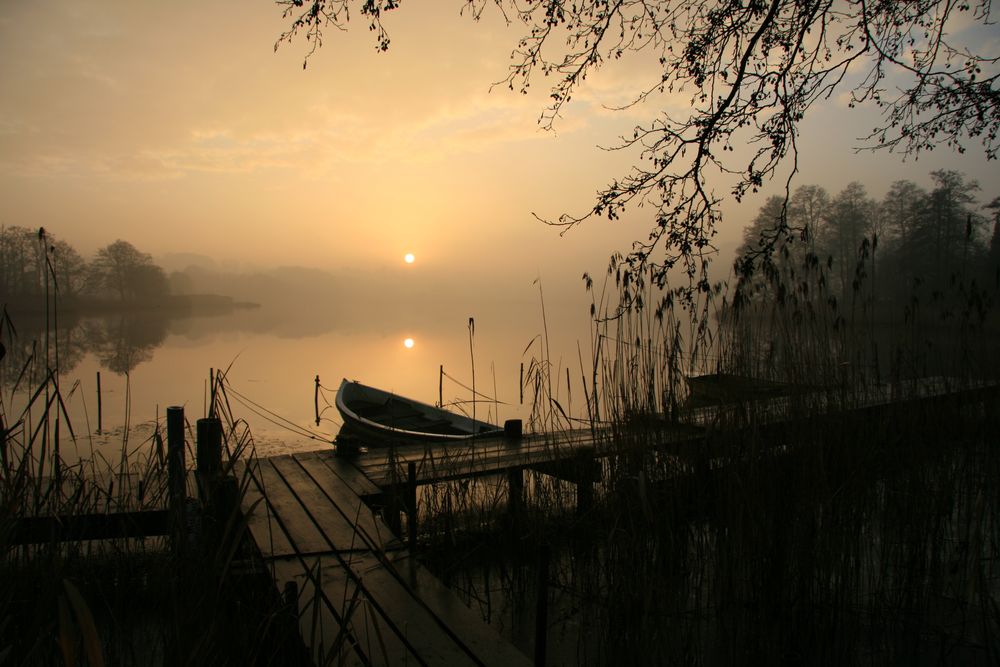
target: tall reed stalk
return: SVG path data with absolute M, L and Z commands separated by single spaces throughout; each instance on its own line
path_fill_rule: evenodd
M 679 307 L 671 291 L 647 290 L 643 308 L 622 309 L 595 292 L 591 349 L 579 371 L 589 424 L 606 456 L 593 505 L 585 514 L 574 510 L 573 484 L 527 469 L 524 508 L 516 517 L 509 512 L 506 479 L 489 479 L 427 497 L 427 559 L 471 604 L 530 655 L 533 648 L 537 544 L 548 544 L 554 554 L 548 580 L 551 664 L 887 664 L 995 664 L 1000 658 L 1000 497 L 995 490 L 1000 458 L 993 435 L 1000 426 L 998 315 L 987 306 L 998 297 L 970 282 L 957 282 L 946 296 L 915 293 L 905 302 L 889 302 L 868 282 L 874 274 L 873 247 L 859 249 L 855 286 L 847 301 L 831 292 L 823 263 L 807 254 L 799 265 L 738 276 L 732 288 L 721 285 L 705 290 L 694 315 Z M 536 431 L 565 427 L 546 345 L 531 363 L 526 386 Z M 708 374 L 729 391 L 727 403 L 695 408 L 691 377 Z M 930 387 L 952 390 L 994 387 L 967 401 L 925 398 Z M 435 530 L 448 523 L 447 540 Z
M 61 665 L 287 664 L 294 626 L 284 622 L 286 611 L 267 577 L 235 575 L 234 563 L 246 570 L 254 555 L 246 546 L 235 514 L 225 525 L 224 550 L 206 552 L 203 546 L 177 559 L 164 536 L 66 541 L 55 535 L 24 540 L 22 528 L 33 518 L 57 517 L 70 522 L 79 517 L 164 509 L 167 505 L 167 474 L 163 430 L 158 419 L 149 438 L 139 443 L 126 423 L 117 457 L 109 459 L 94 447 L 93 436 L 74 427 L 67 405 L 78 386 L 65 393 L 59 379 L 61 333 L 56 327 L 58 286 L 47 294 L 46 312 L 52 313 L 42 343 L 22 340 L 5 308 L 0 308 L 0 349 L 10 352 L 0 363 L 0 613 L 0 661 L 6 664 Z M 229 419 L 227 461 L 252 453 L 252 440 L 238 420 Z M 68 443 L 79 452 L 89 441 L 90 453 L 68 463 L 63 457 Z M 185 512 L 192 527 L 203 521 L 195 506 L 189 503 Z M 188 427 L 185 442 L 194 441 Z

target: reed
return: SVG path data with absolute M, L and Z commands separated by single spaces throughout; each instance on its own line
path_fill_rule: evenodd
M 867 282 L 864 252 L 860 254 L 853 298 L 844 304 L 828 291 L 822 264 L 807 255 L 798 267 L 737 277 L 735 285 L 709 288 L 694 313 L 678 307 L 670 292 L 646 291 L 647 308 L 619 311 L 595 297 L 592 342 L 586 365 L 581 352 L 580 395 L 585 396 L 586 422 L 608 450 L 593 503 L 585 513 L 576 512 L 571 483 L 526 470 L 524 510 L 513 520 L 507 508 L 508 480 L 489 478 L 470 483 L 468 488 L 429 490 L 423 498 L 424 557 L 466 600 L 531 656 L 533 647 L 538 545 L 545 544 L 553 554 L 548 575 L 550 664 L 994 664 L 1000 657 L 1000 498 L 994 488 L 1000 457 L 994 441 L 1000 413 L 996 391 L 965 400 L 922 400 L 929 375 L 954 391 L 998 382 L 997 315 L 986 306 L 997 296 L 958 280 L 946 296 L 915 293 L 906 304 L 884 302 Z M 571 427 L 545 350 L 529 363 L 527 387 L 535 428 Z M 778 399 L 731 395 L 727 405 L 696 408 L 688 376 L 713 373 L 724 383 L 753 377 L 781 390 Z M 694 442 L 672 437 L 681 429 L 698 429 Z
M 51 333 L 47 347 L 21 341 L 10 317 L 4 311 L 0 317 L 0 339 L 5 349 L 30 350 L 15 372 L 0 375 L 0 592 L 0 660 L 9 664 L 55 665 L 258 664 L 287 664 L 298 634 L 268 577 L 254 576 L 253 555 L 242 540 L 241 524 L 233 515 L 220 522 L 222 537 L 210 546 L 194 537 L 212 521 L 190 500 L 185 510 L 192 542 L 180 559 L 174 554 L 165 535 L 76 540 L 55 534 L 25 538 L 24 528 L 34 518 L 59 517 L 64 526 L 86 517 L 108 517 L 167 507 L 167 465 L 162 421 L 156 421 L 148 438 L 140 440 L 126 427 L 116 458 L 110 459 L 96 451 L 89 428 L 83 433 L 71 422 L 67 406 L 77 388 L 65 393 L 58 380 L 58 335 Z M 252 454 L 252 439 L 239 421 L 230 419 L 226 435 L 227 463 Z M 67 461 L 66 445 L 92 453 Z M 188 446 L 195 441 L 189 425 L 185 427 Z M 220 414 L 230 414 L 220 395 Z

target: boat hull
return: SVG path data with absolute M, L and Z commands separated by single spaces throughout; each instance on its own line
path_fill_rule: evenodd
M 343 379 L 336 397 L 336 406 L 343 419 L 343 425 L 340 436 L 358 440 L 367 445 L 378 446 L 416 442 L 463 441 L 476 438 L 503 434 L 503 430 L 492 424 L 447 411 L 439 408 L 356 382 Z

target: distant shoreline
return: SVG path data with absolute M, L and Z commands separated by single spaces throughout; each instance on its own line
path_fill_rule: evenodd
M 82 316 L 154 312 L 177 316 L 182 315 L 221 315 L 244 309 L 254 309 L 262 307 L 258 302 L 237 301 L 232 297 L 214 294 L 188 294 L 184 295 L 170 295 L 154 301 L 145 302 L 135 301 L 126 302 L 88 297 L 61 297 L 56 304 L 59 314 Z M 0 304 L 11 317 L 45 315 L 45 300 L 39 296 L 0 299 Z

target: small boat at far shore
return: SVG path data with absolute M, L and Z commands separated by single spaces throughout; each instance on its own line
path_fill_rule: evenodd
M 343 379 L 336 396 L 336 406 L 343 419 L 341 434 L 375 446 L 393 443 L 464 440 L 480 437 L 504 435 L 504 429 L 487 422 L 477 420 L 357 382 Z

